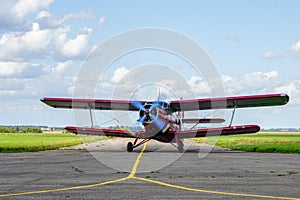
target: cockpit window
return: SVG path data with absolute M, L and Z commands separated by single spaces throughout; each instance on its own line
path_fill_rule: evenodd
M 145 109 L 146 107 L 146 106 L 150 105 L 149 107 L 150 109 L 150 106 L 154 104 L 163 109 L 169 109 L 169 103 L 162 101 L 154 101 L 152 102 L 147 102 L 145 105 Z

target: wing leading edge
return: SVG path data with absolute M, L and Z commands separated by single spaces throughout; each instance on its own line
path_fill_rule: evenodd
M 86 99 L 66 98 L 45 98 L 41 99 L 41 101 L 49 106 L 56 108 L 60 108 L 71 109 L 73 108 L 78 109 L 86 109 L 107 110 L 121 110 L 128 111 L 128 110 L 132 111 L 136 111 L 140 110 L 134 105 L 142 105 L 146 103 L 146 101 L 138 101 L 118 100 L 111 100 L 91 99 Z
M 214 128 L 205 128 L 194 130 L 186 130 L 178 131 L 177 133 L 179 138 L 183 138 L 181 139 L 188 138 L 203 137 L 212 136 L 229 135 L 242 134 L 255 133 L 259 131 L 260 129 L 261 128 L 257 125 L 242 125 L 240 126 L 233 126 Z
M 205 128 L 193 130 L 184 130 L 175 132 L 171 131 L 165 134 L 175 135 L 176 133 L 180 139 L 188 138 L 203 137 L 211 136 L 230 135 L 240 134 L 255 133 L 259 131 L 260 127 L 257 125 L 243 125 L 239 126 L 233 126 L 214 128 Z M 77 134 L 89 135 L 106 136 L 118 137 L 129 138 L 134 138 L 138 137 L 140 139 L 145 139 L 144 134 L 143 136 L 144 131 L 135 132 L 128 130 L 116 130 L 110 129 L 94 128 L 80 127 L 72 126 L 69 126 L 65 127 L 65 130 Z M 155 136 L 154 138 L 151 139 L 155 139 Z
M 141 133 L 139 132 L 135 132 L 128 130 L 118 130 L 108 129 L 96 128 L 78 127 L 72 126 L 68 126 L 64 128 L 66 130 L 73 133 L 77 134 L 88 135 L 107 136 L 129 138 L 136 138 L 136 135 Z
M 197 99 L 185 100 L 175 100 L 169 102 L 170 108 L 173 112 L 180 111 L 205 110 L 212 109 L 219 109 L 242 108 L 251 107 L 272 106 L 276 106 L 283 105 L 287 104 L 289 100 L 289 96 L 286 94 L 266 94 L 264 95 L 238 96 L 232 97 L 210 98 Z M 61 98 L 44 98 L 40 100 L 46 104 L 50 106 L 55 108 L 78 109 L 85 109 L 108 110 L 124 110 L 137 111 L 140 109 L 135 105 L 143 105 L 147 102 L 145 101 L 114 100 L 92 99 Z
M 283 105 L 287 104 L 289 100 L 289 96 L 286 94 L 267 94 L 263 95 L 240 96 L 233 97 L 211 98 L 198 99 L 186 100 L 176 100 L 170 102 L 170 106 L 173 111 L 187 111 L 198 110 L 219 109 L 242 108 L 251 107 L 272 106 L 276 106 Z

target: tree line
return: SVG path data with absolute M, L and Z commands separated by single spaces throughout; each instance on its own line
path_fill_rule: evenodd
M 10 127 L 0 126 L 0 133 L 42 133 L 42 131 L 40 127 L 31 126 L 25 127 L 19 128 L 21 127 L 15 126 L 17 127 Z

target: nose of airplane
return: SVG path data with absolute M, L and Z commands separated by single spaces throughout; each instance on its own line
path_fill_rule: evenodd
M 150 114 L 150 112 L 148 108 L 146 111 L 145 109 L 145 114 L 148 115 Z

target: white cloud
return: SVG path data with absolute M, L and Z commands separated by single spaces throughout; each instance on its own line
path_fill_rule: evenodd
M 300 39 L 299 41 L 291 46 L 290 49 L 291 50 L 295 52 L 300 52 Z
M 87 11 L 80 11 L 82 12 L 74 13 L 70 13 L 64 16 L 60 21 L 62 23 L 66 21 L 66 20 L 73 19 L 85 19 L 92 18 L 93 16 L 91 12 Z
M 0 79 L 0 91 L 11 91 L 22 90 L 24 89 L 24 85 L 26 81 L 27 80 L 16 78 L 7 78 L 3 79 Z
M 240 42 L 240 39 L 235 35 L 229 35 L 227 36 L 226 36 L 225 40 L 226 38 L 226 40 L 238 43 Z
M 287 93 L 290 97 L 290 102 L 293 103 L 300 104 L 300 80 L 293 80 L 292 82 L 279 86 L 274 89 L 276 92 L 283 93 Z
M 72 66 L 74 62 L 72 60 L 68 60 L 64 62 L 58 62 L 56 66 L 47 66 L 44 68 L 44 72 L 49 74 L 50 73 L 56 76 L 60 76 L 60 77 L 65 75 L 66 72 L 67 74 L 67 72 Z
M 44 28 L 53 28 L 58 27 L 62 25 L 61 21 L 55 18 L 52 14 L 47 11 L 43 10 L 44 11 L 39 12 L 36 17 L 35 21 L 40 24 L 41 27 Z
M 33 23 L 30 31 L 24 33 L 14 32 L 7 33 L 3 34 L 0 40 L 0 47 L 1 45 L 0 54 L 0 60 L 20 61 L 25 60 L 29 60 L 35 57 L 39 57 L 40 58 L 50 43 L 51 39 L 51 30 L 40 30 L 39 24 Z
M 27 14 L 36 12 L 41 9 L 44 8 L 48 7 L 53 1 L 54 0 L 29 0 L 31 1 L 23 0 L 19 0 L 14 6 L 12 11 L 16 16 L 16 17 L 20 18 L 24 18 Z
M 270 71 L 266 72 L 255 72 L 251 73 L 238 77 L 233 77 L 226 75 L 221 76 L 221 78 L 225 88 L 225 92 L 226 96 L 245 95 L 257 94 L 280 93 L 287 93 L 290 97 L 290 104 L 300 104 L 300 79 L 294 79 L 287 82 L 286 81 L 282 81 L 277 71 Z M 186 81 L 191 87 L 198 97 L 203 97 L 209 94 L 209 90 L 205 88 L 206 84 L 202 78 L 193 76 L 190 80 Z
M 65 62 L 59 62 L 56 68 L 55 67 L 55 72 L 58 73 L 62 73 L 66 72 L 68 68 L 70 68 L 73 63 L 71 60 L 69 60 Z
M 0 2 L 0 6 L 3 6 L 4 11 L 0 13 L 0 29 L 4 30 L 2 35 L 0 35 L 0 60 L 5 61 L 17 61 L 28 62 L 34 59 L 40 59 L 44 57 L 50 57 L 54 59 L 64 60 L 73 59 L 84 59 L 94 47 L 91 43 L 91 37 L 93 33 L 93 29 L 89 28 L 84 28 L 76 35 L 71 37 L 71 26 L 67 25 L 66 21 L 70 19 L 85 19 L 93 17 L 91 11 L 82 11 L 75 13 L 69 13 L 60 18 L 53 16 L 49 11 L 41 10 L 48 7 L 54 0 L 43 0 L 45 1 L 35 0 L 29 1 L 23 0 L 17 1 L 19 2 L 13 1 L 6 3 Z M 25 17 L 31 13 L 37 13 L 36 18 L 31 22 Z M 102 23 L 106 20 L 103 18 Z
M 106 17 L 101 17 L 98 22 L 98 27 L 102 26 L 106 21 Z
M 0 61 L 0 77 L 11 77 L 20 75 L 27 67 L 28 69 L 29 64 L 28 63 L 10 62 L 4 62 Z
M 0 29 L 7 31 L 8 30 L 15 30 L 22 31 L 28 28 L 27 25 L 26 17 L 28 14 L 37 12 L 42 9 L 47 7 L 54 1 L 52 0 L 33 0 L 29 1 L 25 0 L 11 0 L 9 1 L 0 1 L 1 12 L 0 13 Z
M 71 13 L 67 14 L 60 18 L 58 18 L 54 16 L 49 12 L 44 10 L 41 10 L 37 15 L 35 19 L 40 25 L 43 28 L 57 28 L 64 25 L 65 22 L 70 19 L 85 19 L 92 18 L 92 14 L 88 11 L 83 11 L 76 13 Z
M 90 44 L 91 33 L 92 35 L 93 31 L 91 28 L 84 28 L 76 37 L 72 39 L 67 37 L 67 32 L 63 30 L 64 31 L 58 31 L 58 33 L 54 38 L 54 43 L 56 51 L 62 56 L 68 59 L 75 58 L 81 58 L 81 59 L 85 58 L 88 54 L 88 53 L 95 47 Z
M 56 55 L 56 58 L 63 60 L 67 60 L 72 58 L 77 59 L 81 59 L 85 58 L 88 54 L 94 47 L 90 42 L 93 31 L 91 28 L 83 28 L 78 35 L 76 35 L 73 39 L 68 37 L 70 30 L 68 27 L 61 27 L 54 29 L 41 29 L 39 24 L 35 21 L 32 25 L 31 29 L 27 32 L 22 33 L 18 32 L 11 32 L 3 34 L 0 38 L 0 59 L 6 61 L 21 61 L 35 59 L 39 59 L 46 56 L 51 56 Z
M 277 71 L 271 71 L 267 72 L 255 72 L 248 74 L 246 74 L 240 78 L 232 78 L 229 82 L 225 82 L 224 84 L 226 92 L 231 95 L 245 94 L 268 93 L 274 92 L 274 88 L 281 84 L 282 84 L 279 78 L 278 73 Z
M 191 87 L 192 91 L 193 91 L 200 96 L 208 96 L 210 93 L 209 87 L 208 87 L 206 82 L 201 77 L 197 76 L 192 76 L 190 80 L 187 81 L 187 84 Z
M 226 95 L 240 95 L 251 94 L 270 93 L 274 92 L 274 88 L 281 86 L 283 83 L 281 82 L 277 71 L 271 71 L 267 72 L 257 72 L 246 74 L 240 77 L 233 77 L 226 75 L 221 76 Z M 204 79 L 197 76 L 193 76 L 187 82 L 193 90 L 198 96 L 205 96 L 210 95 L 208 86 Z
M 292 45 L 289 49 L 289 51 L 293 53 L 294 54 L 296 58 L 300 58 L 300 39 L 298 42 Z
M 18 93 L 16 92 L 18 91 L 11 90 L 0 90 L 0 96 L 12 96 Z
M 114 74 L 111 80 L 112 81 L 116 83 L 120 81 L 129 71 L 130 73 L 130 70 L 124 67 L 119 67 L 121 68 L 117 68 L 114 72 Z
M 283 54 L 276 53 L 276 52 L 269 51 L 267 52 L 263 55 L 264 60 L 265 59 L 274 59 L 283 57 Z

